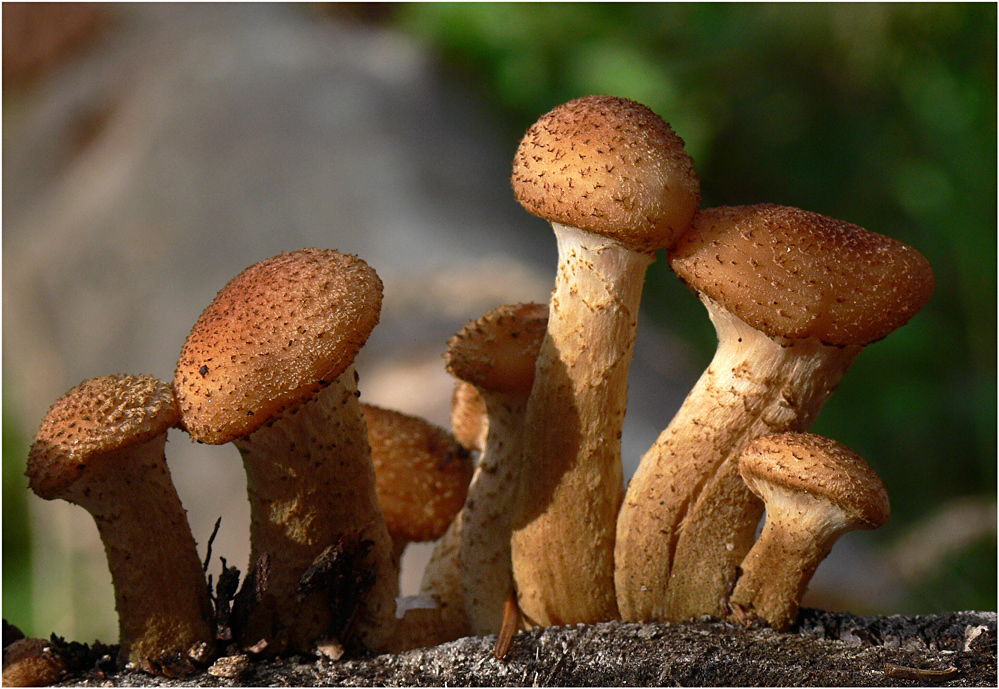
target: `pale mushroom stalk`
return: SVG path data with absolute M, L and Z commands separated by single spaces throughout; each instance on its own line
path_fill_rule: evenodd
M 548 332 L 538 355 L 534 385 L 525 414 L 523 445 L 531 475 L 523 480 L 510 548 L 519 603 L 526 624 L 543 626 L 614 619 L 619 615 L 613 589 L 615 523 L 623 492 L 620 445 L 630 365 L 644 275 L 657 250 L 672 245 L 688 228 L 699 199 L 699 181 L 681 140 L 661 118 L 640 103 L 607 96 L 587 96 L 559 106 L 539 119 L 524 135 L 514 160 L 512 183 L 517 200 L 531 212 L 551 222 L 558 242 L 559 264 L 550 304 Z
M 134 662 L 138 659 L 153 658 L 165 637 L 187 652 L 196 642 L 210 643 L 213 639 L 210 630 L 211 609 L 202 565 L 197 558 L 196 546 L 164 461 L 165 439 L 164 435 L 122 452 L 119 467 L 103 464 L 93 466 L 92 480 L 105 485 L 120 481 L 123 490 L 102 494 L 96 489 L 74 500 L 93 515 L 109 558 L 124 656 Z M 172 619 L 151 619 L 147 612 L 153 599 L 168 593 L 177 594 L 161 601 L 162 615 Z M 145 491 L 161 493 L 164 498 L 155 502 L 125 495 Z
M 503 608 L 513 586 L 513 572 L 510 541 L 512 526 L 512 510 L 522 476 L 522 432 L 527 397 L 480 390 L 489 417 L 486 441 L 470 487 L 469 496 L 462 514 L 460 556 L 464 605 L 473 633 L 481 635 L 498 633 L 502 620 Z
M 547 329 L 548 306 L 539 304 L 514 304 L 501 306 L 466 324 L 448 343 L 447 370 L 457 378 L 451 418 L 468 443 L 482 449 L 463 508 L 435 550 L 425 572 L 423 595 L 436 601 L 443 621 L 453 634 L 473 633 L 482 635 L 499 632 L 505 604 L 513 587 L 510 541 L 514 508 L 523 474 L 521 443 L 524 413 L 533 382 L 538 349 Z
M 461 560 L 461 538 L 463 530 L 463 513 L 459 512 L 433 550 L 424 571 L 418 597 L 423 605 L 406 610 L 399 625 L 400 631 L 397 640 L 399 650 L 436 645 L 471 635 L 472 631 L 465 609 L 462 585 Z
M 627 381 L 645 272 L 655 257 L 608 238 L 559 223 L 552 223 L 558 241 L 559 267 L 549 309 L 548 332 L 538 355 L 535 383 L 525 414 L 523 445 L 531 468 L 531 478 L 522 482 L 518 518 L 512 538 L 514 574 L 519 596 L 518 603 L 528 623 L 544 625 L 604 621 L 618 617 L 613 588 L 614 526 L 622 495 L 621 432 L 627 401 Z
M 766 519 L 759 538 L 743 561 L 730 601 L 733 617 L 744 622 L 761 619 L 774 629 L 785 630 L 793 624 L 803 595 L 814 573 L 840 536 L 852 530 L 877 528 L 887 521 L 890 511 L 887 493 L 879 477 L 863 459 L 838 442 L 809 433 L 786 433 L 760 438 L 749 445 L 739 458 L 740 472 L 750 490 L 766 504 Z
M 516 505 L 527 470 L 523 464 L 527 456 L 522 451 L 523 426 L 529 396 L 534 382 L 539 351 L 546 334 L 549 310 L 548 304 L 504 304 L 468 324 L 448 342 L 447 369 L 458 379 L 472 384 L 485 409 L 486 431 L 481 453 L 461 516 L 460 564 L 464 606 L 474 634 L 498 634 L 502 623 L 506 601 L 514 588 L 511 553 L 511 535 Z
M 328 631 L 335 603 L 326 591 L 315 590 L 301 600 L 298 591 L 301 577 L 322 551 L 343 535 L 354 535 L 373 544 L 367 560 L 373 579 L 370 591 L 354 593 L 360 606 L 355 613 L 363 642 L 377 649 L 390 634 L 398 586 L 398 566 L 376 494 L 376 482 L 368 441 L 368 433 L 358 398 L 353 365 L 302 406 L 284 414 L 280 422 L 262 426 L 248 436 L 233 441 L 243 458 L 250 506 L 251 564 L 266 553 L 273 557 L 264 598 L 251 614 L 244 637 L 250 644 L 263 637 L 277 647 L 305 648 Z
M 186 662 L 197 644 L 204 646 L 198 654 L 211 651 L 214 641 L 212 608 L 207 583 L 185 512 L 173 484 L 164 454 L 168 428 L 176 425 L 179 418 L 170 386 L 151 377 L 121 375 L 90 379 L 69 391 L 50 409 L 31 448 L 27 471 L 31 488 L 43 499 L 59 498 L 83 507 L 92 515 L 104 545 L 111 574 L 119 620 L 120 661 L 134 663 L 142 669 L 154 671 L 160 662 Z
M 786 340 L 771 338 L 743 322 L 708 297 L 702 297 L 718 335 L 718 346 L 711 363 L 695 385 L 673 420 L 643 457 L 630 483 L 619 518 L 616 563 L 617 596 L 624 620 L 683 620 L 689 607 L 668 597 L 682 581 L 693 588 L 701 579 L 707 589 L 726 591 L 735 575 L 730 569 L 703 568 L 678 570 L 673 561 L 683 522 L 707 483 L 732 453 L 738 453 L 750 440 L 764 434 L 786 430 L 805 430 L 814 419 L 862 348 L 858 346 L 826 346 L 814 339 Z M 743 501 L 731 496 L 713 503 L 718 518 L 710 523 L 723 531 L 713 535 L 733 557 L 749 551 L 763 507 L 757 500 Z M 731 487 L 736 494 L 746 490 L 741 480 Z

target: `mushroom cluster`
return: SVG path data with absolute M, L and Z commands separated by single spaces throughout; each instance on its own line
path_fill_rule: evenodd
M 224 653 L 282 654 L 327 649 L 386 651 L 431 645 L 469 634 L 498 634 L 500 656 L 518 628 L 611 620 L 678 621 L 705 614 L 785 629 L 792 624 L 809 579 L 840 533 L 882 525 L 890 512 L 884 485 L 862 458 L 834 441 L 806 432 L 861 349 L 906 323 L 929 300 L 935 281 L 926 259 L 911 247 L 843 221 L 775 204 L 700 209 L 700 182 L 683 142 L 659 116 L 640 103 L 609 96 L 586 96 L 561 105 L 539 119 L 519 142 L 511 180 L 517 201 L 553 226 L 560 258 L 550 304 L 505 304 L 469 323 L 447 343 L 446 367 L 456 380 L 450 432 L 410 416 L 360 403 L 355 357 L 379 319 L 383 289 L 375 271 L 359 258 L 328 249 L 303 249 L 260 261 L 229 281 L 198 319 L 180 353 L 172 385 L 144 375 L 93 378 L 68 391 L 46 415 L 29 454 L 29 486 L 42 498 L 68 500 L 91 512 L 106 548 L 120 622 L 120 661 L 155 673 L 201 666 Z M 662 248 L 676 274 L 703 302 L 719 336 L 716 356 L 625 487 L 620 442 L 644 273 Z M 241 590 L 213 593 L 164 458 L 167 430 L 178 429 L 200 443 L 233 443 L 242 457 L 251 511 L 251 554 Z M 399 560 L 408 542 L 437 541 L 418 597 L 399 600 Z

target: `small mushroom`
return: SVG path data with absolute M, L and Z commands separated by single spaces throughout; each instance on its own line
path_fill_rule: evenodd
M 183 658 L 193 646 L 214 642 L 209 590 L 186 514 L 172 482 L 164 454 L 168 429 L 177 425 L 179 417 L 170 385 L 149 376 L 113 375 L 86 380 L 63 395 L 48 411 L 31 447 L 26 471 L 31 489 L 40 497 L 49 500 L 59 498 L 82 507 L 93 516 L 106 551 L 119 619 L 120 663 L 130 662 L 144 668 Z
M 626 404 L 627 381 L 645 272 L 659 249 L 669 246 L 687 229 L 699 199 L 699 181 L 681 140 L 649 107 L 611 96 L 588 96 L 565 103 L 540 118 L 524 135 L 513 162 L 512 185 L 517 199 L 529 212 L 551 221 L 558 242 L 559 266 L 551 299 L 547 335 L 539 353 L 534 387 L 526 411 L 524 443 L 533 475 L 522 483 L 524 493 L 512 538 L 512 557 L 520 608 L 529 624 L 548 625 L 609 620 L 618 616 L 613 587 L 615 522 L 622 496 L 621 433 Z
M 246 473 L 250 513 L 251 564 L 269 556 L 270 564 L 264 594 L 251 613 L 241 641 L 255 647 L 263 639 L 270 654 L 291 650 L 311 651 L 320 637 L 347 635 L 375 651 L 392 638 L 399 573 L 378 499 L 366 425 L 359 403 L 353 359 L 380 318 L 382 283 L 372 268 L 356 257 L 331 250 L 307 249 L 279 255 L 253 265 L 231 280 L 201 315 L 182 349 L 175 374 L 174 386 L 185 428 L 196 441 L 219 444 L 232 441 L 240 451 Z M 335 593 L 313 585 L 306 596 L 299 592 L 302 577 L 325 551 L 344 539 L 370 545 L 359 564 L 358 580 L 370 583 L 361 590 Z M 348 598 L 355 611 L 332 610 L 333 603 Z M 336 628 L 345 619 L 354 623 L 350 629 Z
M 384 514 L 387 530 L 393 542 L 394 556 L 398 561 L 408 543 L 434 541 L 442 537 L 464 504 L 473 470 L 469 452 L 447 431 L 418 417 L 362 403 L 361 408 L 365 418 L 375 471 L 377 496 Z
M 852 530 L 877 528 L 886 522 L 890 512 L 888 496 L 880 478 L 861 457 L 838 442 L 814 434 L 789 432 L 765 436 L 750 443 L 738 458 L 739 470 L 749 489 L 766 504 L 766 517 L 760 536 L 743 561 L 730 601 L 734 618 L 746 622 L 759 618 L 780 632 L 790 627 L 796 618 L 801 599 L 815 571 L 840 536 Z
M 8 687 L 34 687 L 55 685 L 62 678 L 67 669 L 64 661 L 55 651 L 49 641 L 40 638 L 26 637 L 17 640 L 5 648 L 3 652 L 2 685 Z
M 645 455 L 629 485 L 618 523 L 616 587 L 623 618 L 631 620 L 681 620 L 703 614 L 724 615 L 728 594 L 739 564 L 751 546 L 764 507 L 739 478 L 737 458 L 752 439 L 774 432 L 807 430 L 863 346 L 888 335 L 919 311 L 933 292 L 933 273 L 924 257 L 909 246 L 848 223 L 794 208 L 763 205 L 711 209 L 697 212 L 692 229 L 669 251 L 672 269 L 703 300 L 718 334 L 718 349 L 711 363 L 664 432 Z
M 471 384 L 484 404 L 486 413 L 486 436 L 462 513 L 460 560 L 464 605 L 473 633 L 480 635 L 498 633 L 502 622 L 504 605 L 513 586 L 511 547 L 512 516 L 516 510 L 515 501 L 520 498 L 520 484 L 524 477 L 522 442 L 524 415 L 534 379 L 537 355 L 546 332 L 548 305 L 528 303 L 502 306 L 467 324 L 449 342 L 446 357 L 448 371 L 459 380 Z

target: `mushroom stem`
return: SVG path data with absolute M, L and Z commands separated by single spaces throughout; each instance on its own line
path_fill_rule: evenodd
M 718 347 L 711 363 L 673 419 L 644 457 L 630 483 L 619 518 L 616 554 L 616 588 L 622 616 L 629 620 L 682 620 L 690 614 L 723 613 L 725 600 L 713 592 L 727 592 L 739 563 L 751 546 L 763 506 L 739 479 L 722 484 L 737 494 L 721 498 L 713 492 L 714 517 L 697 528 L 724 529 L 725 533 L 711 534 L 718 558 L 707 564 L 691 565 L 680 544 L 685 538 L 703 544 L 708 535 L 687 533 L 690 515 L 701 502 L 712 476 L 724 476 L 743 447 L 754 438 L 774 431 L 807 429 L 862 347 L 858 346 L 827 346 L 812 338 L 795 339 L 771 338 L 746 323 L 709 298 L 701 295 L 718 335 Z M 714 602 L 704 610 L 701 595 L 706 589 Z
M 283 414 L 279 420 L 233 441 L 243 457 L 251 511 L 251 564 L 266 552 L 280 558 L 271 567 L 264 596 L 250 615 L 243 638 L 250 645 L 264 637 L 273 651 L 287 647 L 309 649 L 316 639 L 331 632 L 330 626 L 339 615 L 356 620 L 357 639 L 371 649 L 380 649 L 391 635 L 398 589 L 398 566 L 377 498 L 366 425 L 359 405 L 354 366 L 350 367 L 303 405 Z M 362 562 L 371 577 L 369 591 L 352 591 L 349 600 L 332 600 L 328 590 L 313 590 L 303 599 L 297 594 L 301 577 L 323 550 L 347 533 L 371 542 L 371 549 Z M 342 609 L 357 604 L 356 611 Z
M 655 255 L 578 228 L 553 222 L 559 250 L 559 267 L 551 300 L 547 334 L 539 352 L 534 386 L 526 410 L 523 445 L 534 475 L 523 483 L 511 545 L 520 608 L 529 624 L 550 625 L 580 622 L 593 623 L 618 617 L 613 587 L 615 522 L 622 495 L 621 432 L 626 404 L 627 380 L 645 271 Z
M 163 648 L 185 652 L 199 642 L 210 642 L 213 636 L 210 624 L 212 612 L 208 588 L 194 539 L 185 518 L 186 513 L 174 488 L 165 459 L 166 433 L 144 443 L 121 450 L 89 468 L 91 490 L 83 489 L 66 498 L 92 513 L 105 549 L 115 593 L 115 605 L 119 618 L 119 636 L 122 658 L 140 665 L 145 659 L 164 660 Z M 93 490 L 97 485 L 113 487 L 108 490 Z M 158 610 L 154 617 L 149 610 Z
M 547 331 L 549 305 L 530 303 L 504 305 L 467 324 L 449 341 L 446 356 L 448 371 L 470 388 L 456 387 L 452 418 L 475 430 L 468 433 L 470 440 L 481 448 L 481 455 L 462 510 L 460 563 L 464 606 L 474 634 L 488 634 L 500 632 L 507 595 L 514 588 L 511 557 L 511 534 L 516 506 L 525 472 L 522 439 L 525 412 L 535 377 L 538 353 Z M 480 410 L 472 416 L 477 422 L 468 424 L 469 416 L 460 411 Z
M 438 645 L 471 634 L 471 628 L 465 609 L 462 584 L 461 542 L 463 531 L 463 512 L 459 512 L 435 547 L 424 571 L 420 589 L 420 597 L 433 602 L 433 607 L 407 610 L 401 624 L 400 639 L 408 639 L 402 650 L 418 646 Z
M 95 522 L 106 552 L 119 620 L 120 663 L 130 662 L 153 672 L 159 662 L 188 662 L 190 651 L 210 650 L 214 641 L 212 608 L 208 587 L 185 512 L 171 479 L 164 452 L 168 429 L 177 425 L 179 417 L 170 386 L 150 376 L 117 375 L 89 379 L 67 392 L 49 410 L 31 447 L 26 471 L 31 489 L 43 499 L 62 499 L 88 510 Z
M 813 518 L 801 519 L 804 515 L 822 508 L 821 501 L 802 495 L 800 501 L 811 503 L 796 514 L 777 514 L 777 509 L 769 512 L 757 543 L 750 550 L 740 566 L 741 571 L 730 599 L 730 606 L 736 617 L 748 615 L 764 620 L 774 629 L 784 630 L 791 626 L 796 618 L 799 604 L 815 571 L 831 550 L 835 542 L 846 529 L 817 528 L 823 520 Z M 781 566 L 792 562 L 794 566 Z
M 473 633 L 480 635 L 498 633 L 502 622 L 504 605 L 513 584 L 510 537 L 512 526 L 512 511 L 522 474 L 522 433 L 527 397 L 480 389 L 479 393 L 487 408 L 488 428 L 483 451 L 473 477 L 465 507 L 462 514 L 461 565 L 465 608 Z

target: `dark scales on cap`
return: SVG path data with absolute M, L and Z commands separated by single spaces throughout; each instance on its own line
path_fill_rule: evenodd
M 332 250 L 308 249 L 282 254 L 253 265 L 231 280 L 199 318 L 182 350 L 173 381 L 186 430 L 197 440 L 215 445 L 246 436 L 287 409 L 298 406 L 347 369 L 379 319 L 383 285 L 373 269 L 359 258 Z

